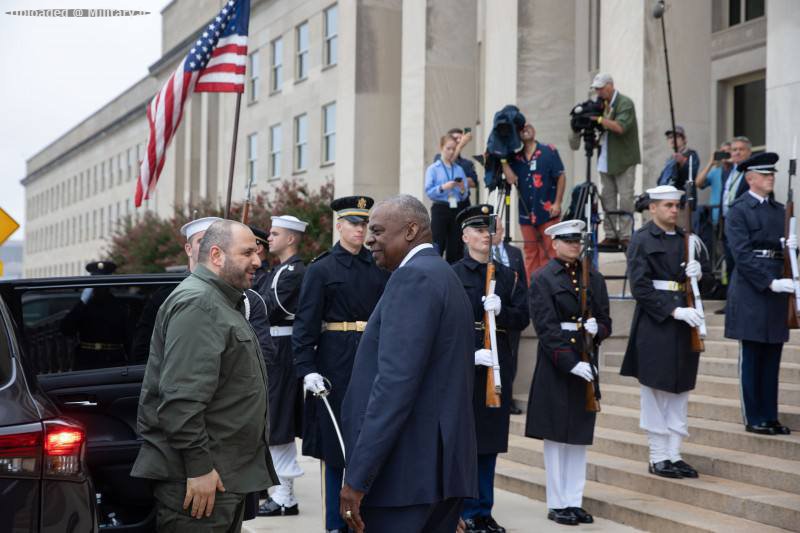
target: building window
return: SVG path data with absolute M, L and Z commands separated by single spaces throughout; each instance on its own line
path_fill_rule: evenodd
M 257 101 L 259 95 L 258 91 L 259 87 L 260 70 L 259 55 L 259 49 L 249 55 L 249 102 L 253 102 Z
M 122 157 L 121 153 L 116 156 L 117 168 L 117 183 L 119 186 L 122 182 L 123 175 L 122 162 Z
M 256 169 L 258 153 L 258 135 L 256 133 L 248 135 L 247 152 L 248 152 L 247 167 L 247 171 L 248 185 L 251 186 L 257 182 L 257 176 Z
M 751 140 L 754 151 L 761 149 L 766 145 L 766 126 L 765 122 L 766 112 L 766 95 L 765 78 L 761 78 L 733 85 L 732 103 L 733 107 L 733 136 L 746 136 Z
M 326 66 L 335 65 L 337 62 L 338 36 L 338 5 L 333 5 L 324 11 L 324 63 Z
M 336 103 L 331 103 L 322 108 L 323 129 L 322 134 L 322 163 L 330 163 L 335 161 L 336 119 Z
M 296 47 L 297 51 L 296 60 L 296 79 L 298 82 L 307 78 L 309 65 L 309 27 L 308 22 L 305 22 L 296 27 Z
M 271 91 L 275 92 L 281 89 L 283 81 L 283 42 L 282 38 L 278 38 L 271 42 L 271 75 L 272 79 L 271 84 Z
M 728 27 L 732 26 L 761 17 L 765 15 L 765 0 L 728 0 Z
M 295 135 L 294 133 L 295 146 L 294 155 L 295 153 L 294 164 L 295 171 L 303 171 L 307 169 L 308 159 L 308 144 L 307 140 L 308 128 L 308 118 L 306 114 L 295 117 L 294 122 Z
M 113 187 L 114 185 L 114 157 L 112 156 L 108 161 L 108 175 L 109 181 L 108 185 L 109 189 Z
M 132 157 L 131 148 L 126 149 L 126 181 L 130 181 L 132 176 Z
M 99 238 L 103 238 L 105 231 L 105 217 L 104 215 L 105 211 L 103 207 L 100 208 L 99 219 L 100 226 L 99 229 Z
M 280 177 L 281 161 L 281 149 L 282 137 L 281 124 L 270 126 L 270 179 L 272 179 Z

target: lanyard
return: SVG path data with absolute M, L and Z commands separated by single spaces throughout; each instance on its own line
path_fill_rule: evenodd
M 447 180 L 448 181 L 453 181 L 454 175 L 454 162 L 450 167 L 450 173 L 447 172 L 448 166 L 443 162 L 445 161 L 442 161 L 442 165 L 444 169 Z

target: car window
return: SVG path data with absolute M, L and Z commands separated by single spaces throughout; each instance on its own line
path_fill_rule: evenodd
M 11 356 L 10 340 L 8 336 L 13 329 L 10 324 L 7 324 L 8 316 L 7 310 L 4 303 L 0 303 L 4 307 L 0 312 L 0 389 L 8 383 L 12 376 L 12 366 L 13 362 Z
M 161 304 L 175 287 L 176 282 L 162 285 L 147 284 L 120 286 L 47 288 L 27 290 L 21 297 L 25 351 L 37 374 L 53 374 L 142 364 L 146 362 L 156 314 Z

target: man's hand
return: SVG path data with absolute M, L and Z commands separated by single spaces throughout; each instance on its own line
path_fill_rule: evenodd
M 591 365 L 587 362 L 581 361 L 576 364 L 570 371 L 573 374 L 585 380 L 585 381 L 590 382 L 594 380 L 594 376 Z
M 769 287 L 773 292 L 778 293 L 794 293 L 794 284 L 792 278 L 783 278 L 781 279 L 776 279 L 771 282 Z
M 473 137 L 471 132 L 467 132 L 467 133 L 462 134 L 459 143 L 459 148 L 461 148 L 465 146 L 471 141 Z
M 673 152 L 672 158 L 680 165 L 678 166 L 683 166 L 686 162 L 689 159 L 680 153 Z
M 223 484 L 216 470 L 212 468 L 212 471 L 202 476 L 194 478 L 187 478 L 186 485 L 186 494 L 183 505 L 185 511 L 191 503 L 191 517 L 199 519 L 205 516 L 210 517 L 213 511 L 215 500 L 216 491 L 225 492 Z
M 592 335 L 593 337 L 597 335 L 598 331 L 598 325 L 597 321 L 595 317 L 590 317 L 592 318 L 587 319 L 584 325 L 586 331 Z
M 690 307 L 676 307 L 671 315 L 677 320 L 683 321 L 691 327 L 699 327 L 702 323 L 704 316 L 694 308 Z
M 313 372 L 306 375 L 303 380 L 304 389 L 313 393 L 314 394 L 318 394 L 326 390 L 324 379 L 321 375 L 315 372 Z
M 475 366 L 485 366 L 489 367 L 493 366 L 493 358 L 491 350 L 487 349 L 479 349 L 474 352 L 474 356 Z
M 558 217 L 561 213 L 561 209 L 560 204 L 556 203 L 554 203 L 549 210 L 549 213 L 552 218 Z
M 466 531 L 466 525 L 463 519 L 459 517 L 456 533 L 465 533 Z
M 685 273 L 688 278 L 696 277 L 698 281 L 702 278 L 702 269 L 701 265 L 698 261 L 693 259 L 687 263 L 685 269 Z
M 355 490 L 348 485 L 344 484 L 340 492 L 340 514 L 350 528 L 357 533 L 363 533 L 365 528 L 364 523 L 360 515 L 360 505 L 365 493 Z
M 487 312 L 493 312 L 495 316 L 499 315 L 502 309 L 502 305 L 500 297 L 496 294 L 491 294 L 491 295 L 482 297 L 484 310 Z

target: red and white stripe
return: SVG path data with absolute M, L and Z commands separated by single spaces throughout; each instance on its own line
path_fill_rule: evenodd
M 245 74 L 247 55 L 247 36 L 232 35 L 220 39 L 212 52 L 210 60 L 199 76 L 195 89 L 196 92 L 244 92 L 245 82 Z

